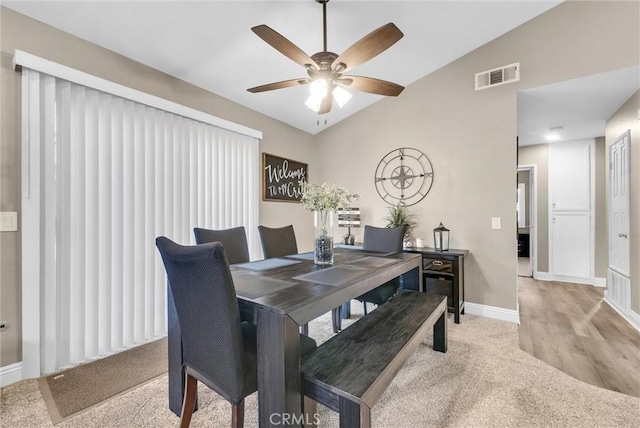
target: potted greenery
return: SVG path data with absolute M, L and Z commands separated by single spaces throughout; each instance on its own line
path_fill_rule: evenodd
M 415 215 L 409 211 L 407 206 L 401 203 L 396 203 L 398 204 L 388 206 L 388 211 L 386 215 L 383 219 L 387 222 L 386 226 L 387 228 L 398 227 L 404 227 L 404 232 L 403 247 L 411 247 L 411 237 L 410 239 L 411 230 L 416 226 Z

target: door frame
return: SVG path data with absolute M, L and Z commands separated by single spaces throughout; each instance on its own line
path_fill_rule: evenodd
M 537 189 L 537 164 L 525 164 L 517 166 L 517 172 L 524 171 L 529 171 L 529 194 L 528 207 L 530 223 L 529 226 L 529 232 L 530 236 L 529 241 L 529 254 L 532 279 L 537 271 Z M 518 227 L 516 221 L 516 236 Z
M 606 200 L 606 214 L 607 218 L 606 222 L 607 230 L 607 270 L 611 269 L 619 274 L 628 278 L 630 277 L 630 250 L 631 246 L 630 237 L 630 215 L 631 203 L 629 190 L 627 193 L 627 223 L 626 227 L 628 236 L 626 245 L 628 265 L 626 273 L 619 269 L 613 268 L 611 264 L 611 249 L 613 229 L 613 187 L 612 181 L 613 163 L 611 156 L 611 148 L 622 140 L 627 139 L 627 147 L 625 160 L 626 180 L 627 186 L 630 186 L 630 156 L 631 134 L 629 128 L 616 138 L 613 143 L 605 146 L 606 166 L 607 170 L 606 175 L 606 191 L 607 195 Z

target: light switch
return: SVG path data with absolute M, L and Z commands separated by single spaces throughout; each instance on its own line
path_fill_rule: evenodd
M 501 229 L 501 218 L 499 217 L 492 217 L 492 223 L 491 221 L 492 227 L 492 229 Z
M 0 212 L 0 232 L 9 231 L 18 231 L 17 216 L 17 212 Z

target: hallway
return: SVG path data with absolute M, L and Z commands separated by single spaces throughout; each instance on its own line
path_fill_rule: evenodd
M 640 334 L 608 305 L 602 301 L 604 289 L 588 285 L 546 281 L 538 281 L 531 278 L 518 277 L 519 292 L 520 332 L 520 348 L 532 355 L 576 378 L 591 384 L 630 395 L 640 397 Z

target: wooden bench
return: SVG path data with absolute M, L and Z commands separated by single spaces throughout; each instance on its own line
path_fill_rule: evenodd
M 301 368 L 303 376 L 304 406 L 307 417 L 313 415 L 318 402 L 340 413 L 340 428 L 371 427 L 371 409 L 413 352 L 423 340 L 429 328 L 433 326 L 434 342 L 433 349 L 442 352 L 447 351 L 447 301 L 445 296 L 415 292 L 402 292 L 374 311 L 323 344 L 302 359 Z

